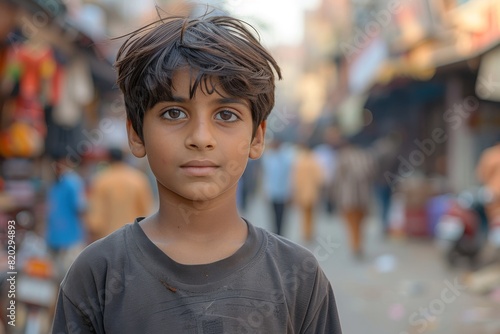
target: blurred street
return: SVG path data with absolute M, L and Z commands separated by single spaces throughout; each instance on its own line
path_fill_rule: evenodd
M 250 160 L 238 186 L 238 205 L 247 205 L 241 214 L 253 224 L 274 231 L 312 250 L 333 285 L 344 333 L 397 334 L 500 334 L 500 255 L 491 273 L 482 262 L 486 245 L 500 254 L 500 0 L 308 0 L 286 1 L 204 0 L 198 5 L 186 0 L 0 0 L 0 261 L 0 320 L 9 333 L 45 334 L 51 323 L 55 297 L 62 277 L 82 248 L 138 217 L 153 214 L 158 203 L 157 180 L 146 160 L 131 156 L 125 126 L 128 111 L 113 66 L 125 35 L 170 13 L 189 16 L 230 14 L 251 24 L 282 70 L 283 80 L 276 80 L 276 95 L 265 133 L 266 148 L 260 159 Z M 481 257 L 474 268 L 465 263 L 449 265 L 462 255 L 474 262 L 478 253 Z M 319 203 L 333 198 L 336 206 L 330 215 Z M 440 239 L 455 240 L 448 252 L 437 244 Z M 17 317 L 17 328 L 8 323 Z M 14 302 L 18 310 L 6 308 Z
M 353 259 L 349 251 L 345 227 L 337 213 L 330 216 L 323 210 L 317 210 L 316 235 L 312 243 L 304 243 L 301 239 L 300 216 L 296 208 L 292 208 L 285 219 L 283 231 L 284 236 L 309 248 L 316 256 L 333 285 L 344 333 L 397 334 L 431 333 L 442 334 L 500 334 L 500 299 L 498 295 L 480 295 L 470 291 L 461 283 L 467 272 L 466 268 L 450 269 L 446 266 L 443 254 L 431 239 L 413 240 L 382 238 L 377 221 L 372 215 L 366 222 L 366 257 L 360 261 Z M 260 194 L 249 202 L 248 214 L 242 214 L 255 225 L 271 229 L 269 208 Z

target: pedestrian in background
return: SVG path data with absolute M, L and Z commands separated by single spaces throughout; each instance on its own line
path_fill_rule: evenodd
M 53 169 L 55 173 L 55 180 L 49 187 L 47 194 L 46 211 L 46 223 L 45 234 L 47 245 L 53 255 L 57 268 L 57 274 L 62 277 L 73 261 L 80 252 L 86 245 L 86 235 L 84 226 L 83 217 L 87 207 L 84 182 L 80 175 L 67 164 L 66 156 L 62 154 L 54 156 Z
M 338 156 L 336 172 L 334 179 L 334 190 L 336 202 L 339 210 L 346 223 L 350 241 L 351 252 L 357 258 L 363 257 L 362 234 L 363 222 L 371 204 L 373 192 L 373 179 L 375 167 L 372 156 L 364 149 L 350 141 L 346 140 L 342 145 Z
M 246 211 L 250 200 L 253 198 L 256 192 L 259 185 L 259 181 L 261 176 L 261 168 L 259 159 L 249 159 L 245 170 L 239 182 L 238 187 L 238 207 L 244 212 Z
M 91 241 L 104 237 L 128 223 L 132 222 L 138 217 L 142 217 L 151 213 L 154 203 L 152 190 L 146 175 L 142 172 L 131 166 L 124 161 L 123 151 L 119 148 L 111 148 L 108 150 L 109 166 L 97 174 L 90 186 L 89 197 L 89 209 L 86 218 L 87 227 Z
M 337 161 L 337 152 L 341 137 L 340 130 L 335 127 L 328 127 L 323 134 L 323 142 L 315 147 L 313 151 L 317 160 L 322 168 L 323 172 L 323 181 L 321 199 L 324 203 L 327 214 L 333 214 L 335 207 L 334 199 L 332 195 L 333 179 L 334 178 Z
M 291 200 L 292 189 L 291 176 L 292 166 L 294 159 L 294 152 L 292 147 L 283 143 L 281 140 L 275 138 L 268 146 L 262 157 L 263 181 L 263 187 L 266 198 L 269 200 L 274 219 L 275 233 L 282 235 L 284 217 Z
M 397 132 L 392 132 L 376 140 L 370 148 L 370 150 L 373 155 L 375 165 L 374 184 L 374 189 L 378 204 L 379 217 L 381 224 L 382 236 L 385 237 L 389 235 L 390 230 L 389 213 L 392 197 L 393 190 L 388 175 L 398 175 L 399 161 L 397 157 L 400 151 L 401 141 L 401 135 Z
M 490 195 L 491 200 L 485 207 L 489 228 L 493 225 L 500 225 L 500 140 L 496 140 L 498 141 L 492 146 L 485 149 L 482 153 L 477 164 L 476 171 L 477 178 L 481 184 L 485 186 Z
M 292 175 L 292 185 L 293 201 L 298 207 L 302 215 L 302 236 L 304 241 L 309 242 L 313 239 L 314 229 L 314 210 L 321 197 L 321 191 L 324 178 L 323 171 L 312 150 L 306 145 L 301 145 L 293 166 Z

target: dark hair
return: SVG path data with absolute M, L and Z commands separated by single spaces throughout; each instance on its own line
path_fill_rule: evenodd
M 111 162 L 119 162 L 123 161 L 123 150 L 117 147 L 112 147 L 108 149 L 108 156 Z
M 186 68 L 190 69 L 196 76 L 191 85 L 190 97 L 191 99 L 199 86 L 206 93 L 228 94 L 232 97 L 242 98 L 250 102 L 254 128 L 254 132 L 258 125 L 267 118 L 274 105 L 275 76 L 273 69 L 281 80 L 281 72 L 279 66 L 267 50 L 261 44 L 254 28 L 243 21 L 227 16 L 204 16 L 197 18 L 174 16 L 157 21 L 131 33 L 118 52 L 116 66 L 118 73 L 118 84 L 124 95 L 127 116 L 139 137 L 143 139 L 142 126 L 145 112 L 159 102 L 172 99 L 172 80 L 174 72 Z

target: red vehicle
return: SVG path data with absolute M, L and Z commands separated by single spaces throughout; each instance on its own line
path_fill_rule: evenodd
M 466 191 L 461 193 L 454 199 L 451 202 L 446 213 L 441 216 L 436 226 L 436 237 L 440 245 L 445 249 L 446 255 L 446 259 L 450 266 L 456 266 L 462 258 L 470 263 L 474 268 L 477 264 L 478 256 L 485 241 L 485 235 L 483 227 L 485 223 L 484 205 L 486 196 L 482 188 L 478 190 Z
M 493 247 L 495 251 L 493 261 L 500 262 L 500 218 L 493 220 L 493 222 L 489 225 L 491 225 L 488 232 L 488 241 Z

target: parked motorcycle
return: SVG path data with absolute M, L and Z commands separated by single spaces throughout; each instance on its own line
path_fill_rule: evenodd
M 500 217 L 498 218 L 493 220 L 490 224 L 490 225 L 488 233 L 488 242 L 492 249 L 492 257 L 491 261 L 493 262 L 500 263 Z
M 23 247 L 18 254 L 18 273 L 15 278 L 16 282 L 15 301 L 16 327 L 8 326 L 9 333 L 15 334 L 19 333 L 28 334 L 44 334 L 50 332 L 51 320 L 54 310 L 59 283 L 53 260 L 42 237 L 38 236 L 34 231 L 29 231 L 25 234 Z
M 488 194 L 484 188 L 479 188 L 461 192 L 455 198 L 450 201 L 448 209 L 440 218 L 436 226 L 435 234 L 439 245 L 444 249 L 447 262 L 451 267 L 457 266 L 461 260 L 467 260 L 472 267 L 477 267 L 478 263 L 478 257 L 481 251 L 487 236 L 484 228 L 487 224 L 484 208 L 484 204 L 488 201 Z
M 1 320 L 6 333 L 13 334 L 23 333 L 34 334 L 44 334 L 50 331 L 50 324 L 56 300 L 59 280 L 54 268 L 54 261 L 43 237 L 39 235 L 38 212 L 40 201 L 37 181 L 32 178 L 32 173 L 34 162 L 29 159 L 12 159 L 4 163 L 0 171 L 2 179 L 0 186 L 5 194 L 0 207 L 0 239 L 5 259 L 0 270 L 0 302 L 1 308 L 0 312 Z

